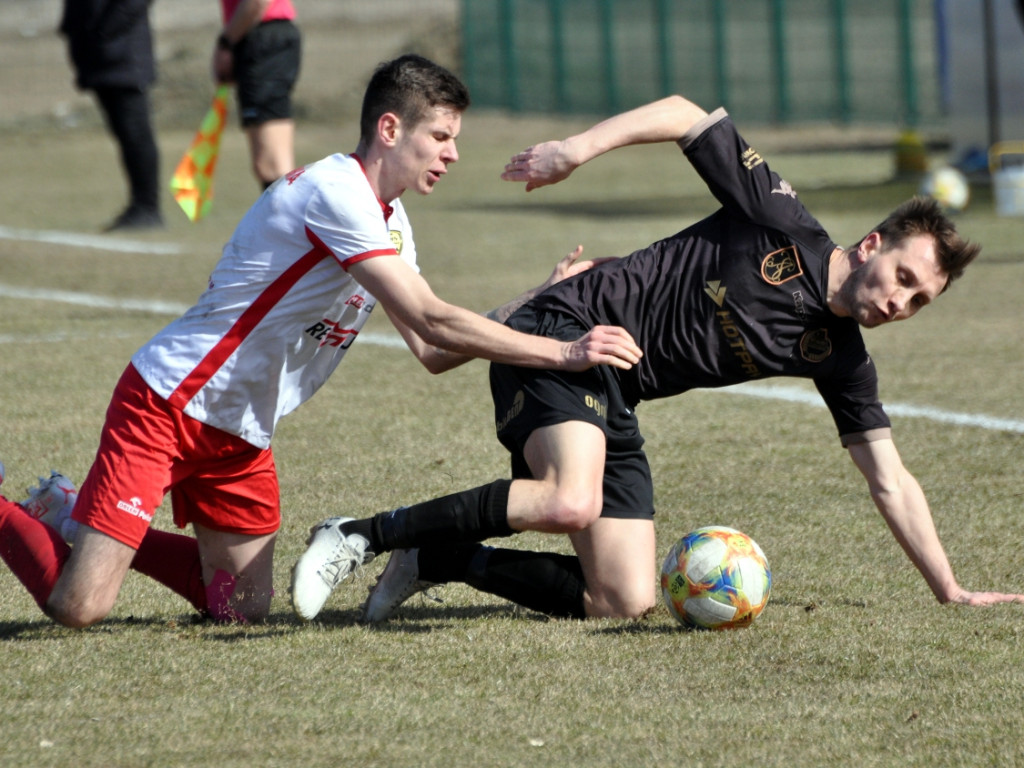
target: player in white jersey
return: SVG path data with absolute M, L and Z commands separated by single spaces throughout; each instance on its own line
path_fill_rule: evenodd
M 112 396 L 96 459 L 77 497 L 62 475 L 43 483 L 24 506 L 0 497 L 0 555 L 50 617 L 67 626 L 86 627 L 109 614 L 129 567 L 153 577 L 190 601 L 198 610 L 218 620 L 258 620 L 271 609 L 273 544 L 280 521 L 278 483 L 270 443 L 278 419 L 312 396 L 338 364 L 378 301 L 420 362 L 437 374 L 476 357 L 525 366 L 581 371 L 599 363 L 628 368 L 640 360 L 640 350 L 622 328 L 602 326 L 569 343 L 517 333 L 499 322 L 544 287 L 589 266 L 575 263 L 576 253 L 563 259 L 545 284 L 484 317 L 439 300 L 418 272 L 412 234 L 398 196 L 408 189 L 427 195 L 458 157 L 455 142 L 469 98 L 464 85 L 448 71 L 419 56 L 403 56 L 376 69 L 364 98 L 359 145 L 352 156 L 335 155 L 282 177 L 263 194 L 236 229 L 197 304 L 135 353 Z M 152 514 L 169 491 L 176 524 L 193 526 L 195 537 L 151 529 Z
M 132 363 L 147 383 L 161 396 L 193 418 L 236 435 L 261 448 L 268 448 L 277 420 L 310 397 L 327 379 L 357 336 L 377 301 L 350 273 L 351 266 L 374 256 L 397 255 L 415 270 L 416 254 L 411 229 L 400 200 L 394 200 L 384 213 L 357 156 L 336 154 L 289 174 L 242 219 L 211 276 L 209 287 L 194 307 L 164 329 L 133 356 Z M 265 397 L 268 387 L 277 397 Z

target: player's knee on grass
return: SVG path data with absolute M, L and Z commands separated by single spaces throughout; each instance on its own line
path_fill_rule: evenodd
M 43 608 L 45 613 L 59 623 L 72 628 L 88 627 L 105 618 L 112 610 L 135 552 L 133 548 L 84 524 L 77 533 L 74 546 Z
M 252 623 L 265 620 L 269 614 L 272 590 L 258 590 L 251 586 L 240 588 L 240 580 L 223 570 L 216 570 L 209 584 L 206 584 L 207 612 L 212 619 L 226 623 Z
M 598 587 L 593 589 L 588 585 L 585 595 L 585 608 L 589 618 L 638 619 L 650 612 L 656 606 L 656 597 L 652 579 L 651 584 L 620 584 L 613 587 Z
M 105 618 L 113 608 L 114 599 L 93 592 L 78 596 L 59 588 L 54 590 L 44 609 L 48 616 L 59 623 L 70 628 L 86 628 Z

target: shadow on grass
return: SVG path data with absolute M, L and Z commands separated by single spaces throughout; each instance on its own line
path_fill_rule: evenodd
M 58 640 L 85 634 L 108 634 L 129 629 L 162 629 L 176 631 L 188 626 L 205 623 L 200 617 L 179 619 L 159 618 L 141 618 L 131 616 L 127 617 L 108 618 L 86 629 L 74 629 L 62 626 L 46 618 L 41 618 L 35 621 L 15 622 L 0 622 L 0 641 L 23 641 Z
M 378 623 L 364 625 L 370 630 L 377 632 L 419 634 L 450 628 L 452 622 L 486 619 L 514 619 L 542 623 L 553 621 L 550 617 L 521 608 L 510 603 L 506 605 L 456 606 L 446 604 L 414 606 L 404 605 L 391 620 Z
M 252 624 L 220 623 L 193 613 L 177 617 L 137 617 L 133 616 L 107 618 L 90 627 L 83 629 L 74 629 L 62 626 L 46 618 L 33 621 L 15 622 L 0 622 L 0 642 L 16 642 L 65 639 L 86 634 L 110 634 L 127 633 L 139 630 L 177 634 L 187 634 L 201 640 L 227 643 L 243 640 L 270 639 L 293 633 L 304 625 L 290 612 L 272 613 L 266 621 Z M 360 614 L 356 610 L 336 612 L 329 623 L 337 627 L 357 625 Z
M 0 642 L 15 642 L 61 640 L 84 634 L 116 634 L 141 630 L 168 633 L 187 634 L 198 641 L 227 643 L 276 638 L 299 631 L 308 626 L 323 630 L 339 630 L 357 626 L 384 633 L 422 634 L 450 628 L 453 622 L 486 619 L 508 619 L 538 623 L 547 623 L 561 620 L 509 603 L 504 605 L 457 605 L 425 603 L 421 605 L 404 605 L 391 620 L 373 624 L 362 624 L 360 609 L 326 610 L 307 626 L 288 611 L 272 613 L 265 622 L 254 624 L 221 624 L 194 614 L 177 617 L 119 617 L 106 619 L 87 629 L 79 630 L 64 627 L 44 618 L 35 621 L 15 622 L 0 622 Z M 667 635 L 682 632 L 700 631 L 646 617 L 633 621 L 624 620 L 611 626 L 594 627 L 593 633 L 599 635 Z M 772 604 L 775 609 L 801 610 L 809 613 L 830 605 L 848 608 L 867 608 L 866 602 L 847 599 L 823 602 L 773 599 Z

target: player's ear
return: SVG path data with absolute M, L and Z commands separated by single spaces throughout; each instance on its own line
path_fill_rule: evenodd
M 881 235 L 877 232 L 873 232 L 863 238 L 857 249 L 857 258 L 860 263 L 865 263 L 872 257 L 881 251 L 882 241 Z
M 390 112 L 386 112 L 378 118 L 377 129 L 378 140 L 385 146 L 391 146 L 396 143 L 400 133 L 401 121 L 397 114 Z

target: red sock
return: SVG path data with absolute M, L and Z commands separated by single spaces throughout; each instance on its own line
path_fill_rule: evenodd
M 0 495 L 0 556 L 33 597 L 40 607 L 44 608 L 71 550 L 58 533 L 45 524 L 27 514 L 19 505 Z
M 188 600 L 199 611 L 205 613 L 207 608 L 206 590 L 203 581 L 197 541 L 192 537 L 150 528 L 147 532 L 131 565 L 132 569 L 152 578 Z

